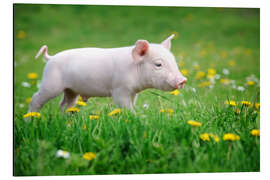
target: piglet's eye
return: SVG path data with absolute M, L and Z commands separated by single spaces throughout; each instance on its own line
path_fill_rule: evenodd
M 157 67 L 161 67 L 163 65 L 160 63 L 156 63 L 155 66 Z

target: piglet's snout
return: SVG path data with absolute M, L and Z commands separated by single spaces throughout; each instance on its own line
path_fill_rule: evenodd
M 179 80 L 176 86 L 177 90 L 179 88 L 182 88 L 187 81 L 187 78 L 181 78 L 180 82 Z

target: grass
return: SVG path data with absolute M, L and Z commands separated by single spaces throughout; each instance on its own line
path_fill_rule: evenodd
M 259 44 L 259 9 L 152 7 L 89 6 L 14 4 L 14 176 L 33 175 L 107 174 L 152 173 L 182 173 L 205 172 L 241 172 L 260 171 L 260 139 L 251 135 L 250 130 L 260 128 L 260 112 L 253 105 L 260 101 L 260 90 L 259 81 L 260 77 Z M 51 100 L 41 111 L 41 118 L 34 118 L 29 122 L 25 122 L 23 115 L 27 112 L 28 104 L 24 101 L 30 97 L 38 90 L 36 81 L 30 81 L 27 77 L 28 73 L 33 72 L 38 74 L 37 81 L 41 80 L 44 63 L 40 60 L 35 61 L 34 56 L 43 44 L 48 45 L 50 55 L 66 49 L 91 46 L 100 47 L 117 47 L 133 45 L 137 39 L 146 39 L 151 42 L 159 43 L 172 33 L 176 33 L 177 38 L 172 41 L 172 50 L 180 66 L 180 70 L 186 70 L 188 82 L 184 89 L 180 89 L 180 95 L 174 96 L 169 93 L 151 89 L 141 92 L 137 101 L 136 108 L 137 116 L 126 110 L 121 113 L 111 117 L 107 114 L 116 108 L 111 98 L 92 98 L 87 102 L 87 106 L 80 107 L 80 113 L 66 114 L 61 113 L 58 105 L 61 97 Z M 220 78 L 209 85 L 202 86 L 201 83 L 208 82 L 207 73 L 209 68 L 215 69 Z M 202 133 L 212 133 L 219 137 L 219 142 L 211 141 L 204 141 L 199 138 Z M 222 138 L 225 133 L 233 133 L 240 136 L 240 141 L 224 141 Z M 60 149 L 70 152 L 70 157 L 66 159 L 57 157 L 56 152 Z M 89 161 L 82 158 L 85 152 L 94 152 L 97 158 Z M 202 123 L 201 127 L 193 127 L 188 124 L 187 120 L 194 120 Z M 88 116 L 99 112 L 101 117 L 97 120 L 90 120 Z M 227 99 L 237 101 L 237 106 L 230 106 L 224 103 Z M 248 79 L 252 74 L 256 77 L 252 86 L 247 85 Z M 206 76 L 200 79 L 196 79 L 197 71 L 204 71 Z M 248 107 L 241 105 L 242 100 L 250 101 L 252 106 Z M 230 79 L 229 84 L 222 84 L 219 79 Z M 160 112 L 161 109 L 173 109 L 173 113 Z M 22 82 L 32 83 L 31 87 L 23 87 Z M 228 75 L 223 74 L 224 68 L 230 70 Z M 237 90 L 238 85 L 244 87 L 244 91 Z M 194 68 L 194 64 L 199 64 L 199 70 Z M 240 109 L 240 114 L 235 113 L 236 109 Z M 148 104 L 150 108 L 144 108 L 144 104 Z

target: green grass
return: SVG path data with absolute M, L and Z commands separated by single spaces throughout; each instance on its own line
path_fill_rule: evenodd
M 260 116 L 256 108 L 242 106 L 240 101 L 260 102 L 260 90 L 259 81 L 252 86 L 247 86 L 247 78 L 253 74 L 258 79 L 260 78 L 259 29 L 259 9 L 200 8 L 160 7 L 81 6 L 45 5 L 30 5 L 16 4 L 14 8 L 14 137 L 14 176 L 29 175 L 105 174 L 150 173 L 230 172 L 260 171 L 260 139 L 250 135 L 251 129 L 260 129 Z M 35 62 L 34 57 L 39 49 L 44 44 L 48 45 L 50 55 L 66 49 L 92 46 L 99 47 L 117 47 L 133 45 L 137 39 L 146 39 L 151 42 L 159 43 L 173 32 L 177 32 L 178 37 L 172 41 L 172 51 L 175 55 L 178 62 L 183 61 L 184 65 L 179 69 L 188 71 L 188 83 L 177 97 L 165 92 L 151 89 L 141 92 L 137 101 L 136 108 L 137 116 L 126 110 L 111 118 L 107 114 L 115 108 L 111 98 L 90 98 L 85 107 L 81 107 L 79 113 L 70 115 L 61 113 L 58 105 L 61 97 L 51 100 L 41 111 L 41 118 L 25 122 L 22 116 L 27 112 L 28 106 L 24 101 L 39 89 L 34 84 L 29 88 L 21 86 L 21 82 L 28 82 L 27 73 L 34 72 L 38 74 L 38 80 L 41 80 L 44 63 L 40 59 Z M 226 78 L 235 81 L 236 86 L 242 86 L 246 89 L 242 92 L 232 87 L 232 84 L 224 85 L 217 78 L 213 87 L 200 87 L 199 84 L 209 80 L 206 78 L 196 79 L 197 70 L 193 68 L 195 62 L 200 65 L 200 71 L 206 72 L 210 68 L 214 68 L 222 79 Z M 219 142 L 199 140 L 202 133 L 213 133 L 219 137 Z M 240 140 L 231 142 L 222 140 L 224 133 L 233 133 L 240 136 Z M 67 151 L 71 154 L 68 159 L 56 157 L 56 152 L 60 149 Z M 89 161 L 82 158 L 84 152 L 93 152 L 97 155 L 96 159 Z M 89 120 L 88 116 L 98 111 L 100 112 L 100 120 Z M 191 127 L 186 121 L 195 120 L 203 124 L 199 127 Z M 223 103 L 227 100 L 233 100 L 238 103 L 236 107 L 230 107 Z M 159 109 L 170 109 L 174 110 L 173 114 L 161 113 Z M 225 67 L 231 73 L 225 76 L 222 72 Z M 20 31 L 25 32 L 25 36 L 21 38 L 17 37 Z M 237 108 L 241 109 L 240 116 L 234 112 Z M 228 65 L 231 60 L 235 61 L 235 66 Z M 148 109 L 144 108 L 143 104 L 150 104 Z

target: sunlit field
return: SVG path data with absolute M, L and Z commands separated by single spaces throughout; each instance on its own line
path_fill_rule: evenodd
M 14 176 L 33 175 L 120 174 L 219 172 L 249 172 L 260 171 L 260 63 L 259 26 L 260 22 L 259 9 L 155 7 L 44 5 L 31 5 L 15 4 L 14 9 Z M 172 34 L 177 35 L 172 41 L 172 50 L 181 72 L 188 80 L 184 88 L 171 92 L 148 89 L 139 94 L 135 108 L 136 115 L 125 109 L 119 109 L 113 103 L 112 98 L 90 98 L 85 104 L 80 98 L 75 107 L 67 112 L 61 113 L 59 106 L 60 96 L 48 102 L 40 112 L 26 115 L 32 95 L 37 91 L 40 84 L 45 61 L 33 59 L 42 45 L 46 44 L 51 55 L 66 49 L 86 47 L 95 47 L 110 48 L 134 45 L 138 39 L 144 39 L 158 44 Z M 24 116 L 29 116 L 31 120 L 27 122 Z

